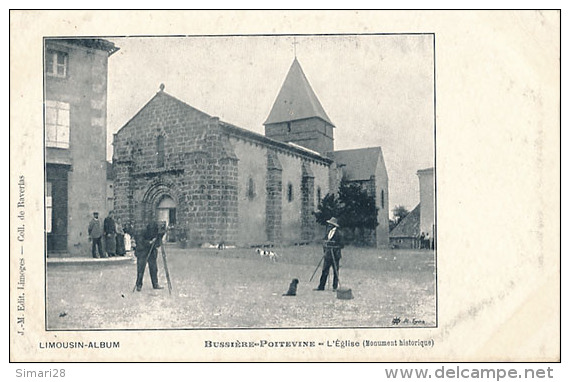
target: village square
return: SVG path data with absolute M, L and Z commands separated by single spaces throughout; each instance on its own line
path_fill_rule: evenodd
M 436 326 L 436 261 L 435 168 L 419 161 L 417 167 L 404 173 L 408 180 L 402 181 L 388 169 L 405 165 L 390 161 L 383 144 L 340 149 L 335 137 L 344 129 L 383 134 L 376 126 L 341 125 L 331 117 L 310 83 L 320 72 L 305 73 L 295 37 L 289 66 L 273 72 L 282 85 L 272 90 L 261 133 L 219 117 L 216 110 L 203 111 L 189 100 L 171 93 L 168 82 L 157 83 L 120 126 L 109 126 L 110 74 L 112 60 L 123 52 L 118 40 L 99 38 L 69 39 L 45 39 L 46 235 L 47 329 L 266 328 Z M 415 146 L 397 148 L 413 158 L 414 153 L 433 152 L 434 109 L 421 128 L 430 138 Z M 404 189 L 413 204 L 391 203 L 392 193 L 397 200 Z M 130 76 L 138 78 L 137 66 L 130 66 Z M 131 97 L 129 88 L 120 90 L 125 98 Z M 433 75 L 433 61 L 426 65 Z M 426 96 L 433 107 L 433 93 Z M 191 47 L 194 40 L 188 39 L 185 46 Z M 425 80 L 433 88 L 434 78 Z

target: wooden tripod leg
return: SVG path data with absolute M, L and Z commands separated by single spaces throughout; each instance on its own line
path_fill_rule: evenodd
M 310 279 L 310 282 L 312 282 L 313 278 L 320 266 L 324 258 L 324 254 L 321 258 Z

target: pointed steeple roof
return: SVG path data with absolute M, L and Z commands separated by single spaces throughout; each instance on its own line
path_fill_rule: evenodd
M 309 83 L 296 57 L 291 66 L 283 84 L 268 117 L 264 125 L 315 117 L 321 119 L 334 126 L 321 104 Z

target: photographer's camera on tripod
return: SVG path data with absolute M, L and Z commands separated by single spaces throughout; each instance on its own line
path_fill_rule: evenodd
M 328 249 L 336 248 L 340 248 L 340 247 L 336 242 L 335 240 L 324 240 L 323 243 L 323 248 Z
M 162 239 L 162 238 L 166 233 L 167 229 L 167 225 L 166 221 L 159 221 L 158 224 L 158 232 L 157 239 Z

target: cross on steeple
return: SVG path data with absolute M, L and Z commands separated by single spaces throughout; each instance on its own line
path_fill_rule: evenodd
M 292 44 L 294 48 L 294 55 L 296 59 L 296 45 L 299 44 L 296 40 L 296 37 L 294 37 L 294 40 Z

